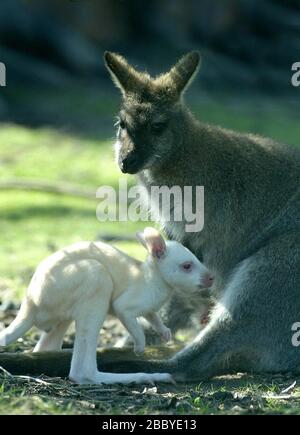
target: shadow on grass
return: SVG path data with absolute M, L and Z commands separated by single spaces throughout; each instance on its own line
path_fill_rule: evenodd
M 75 216 L 87 218 L 95 218 L 95 209 L 86 209 L 77 207 L 67 206 L 56 206 L 52 204 L 48 206 L 37 206 L 21 207 L 17 209 L 9 211 L 3 211 L 0 219 L 5 220 L 19 221 L 38 217 L 42 218 L 59 217 L 72 216 L 73 219 Z

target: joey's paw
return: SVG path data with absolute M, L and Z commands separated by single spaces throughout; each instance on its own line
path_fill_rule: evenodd
M 70 376 L 69 374 L 69 381 L 76 384 L 81 385 L 90 384 L 95 383 L 91 380 L 89 380 L 83 377 L 77 376 Z
M 165 328 L 162 332 L 161 334 L 161 338 L 166 342 L 168 342 L 172 340 L 172 334 L 170 329 L 169 328 Z
M 144 353 L 145 347 L 144 345 L 134 345 L 134 353 L 138 356 L 142 355 Z
M 171 375 L 167 373 L 152 373 L 154 374 L 146 373 L 141 373 L 137 375 L 136 383 L 145 383 L 153 385 L 156 383 L 175 383 L 175 382 Z

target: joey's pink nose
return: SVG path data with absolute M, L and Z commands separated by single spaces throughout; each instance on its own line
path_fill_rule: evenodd
M 208 274 L 205 274 L 202 280 L 201 284 L 204 288 L 208 288 L 212 286 L 214 279 L 214 278 L 210 273 L 206 273 Z

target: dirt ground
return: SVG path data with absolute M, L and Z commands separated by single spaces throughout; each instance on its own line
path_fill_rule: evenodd
M 158 385 L 153 387 L 148 385 L 114 386 L 75 385 L 66 379 L 58 378 L 50 378 L 42 375 L 38 377 L 22 376 L 13 376 L 1 368 L 0 373 L 0 414 L 120 414 L 124 415 L 133 414 L 268 414 L 300 414 L 300 377 L 296 377 L 291 374 L 266 376 L 260 376 L 240 373 L 230 376 L 222 376 L 209 381 L 197 384 Z M 117 320 L 110 318 L 106 323 L 101 333 L 100 338 L 103 346 L 113 346 L 125 333 Z M 31 350 L 38 337 L 38 331 L 32 330 L 26 337 L 11 345 L 4 351 L 15 352 L 27 352 Z M 0 328 L 8 324 L 15 315 L 15 308 L 5 310 L 0 312 Z M 65 346 L 71 348 L 74 336 L 72 329 L 66 337 Z

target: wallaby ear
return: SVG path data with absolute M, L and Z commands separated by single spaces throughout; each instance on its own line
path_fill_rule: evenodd
M 195 76 L 200 64 L 200 59 L 201 59 L 199 51 L 191 51 L 182 57 L 173 68 L 169 71 L 168 75 L 170 80 L 172 84 L 175 88 L 178 95 L 180 97 L 184 91 L 188 88 L 192 81 Z
M 138 231 L 137 233 L 136 231 L 136 237 L 139 243 L 141 243 L 148 251 L 148 248 L 144 237 L 144 233 L 142 231 Z
M 106 51 L 104 55 L 105 64 L 107 68 L 111 75 L 112 79 L 116 85 L 121 91 L 124 97 L 128 92 L 136 92 L 142 84 L 142 74 L 137 71 L 131 66 L 128 63 L 121 55 L 114 53 Z
M 160 259 L 165 256 L 166 250 L 166 245 L 164 240 L 160 233 L 154 228 L 150 227 L 146 227 L 143 232 L 140 232 L 136 233 L 137 238 L 140 242 L 148 251 L 154 258 L 159 259 Z

